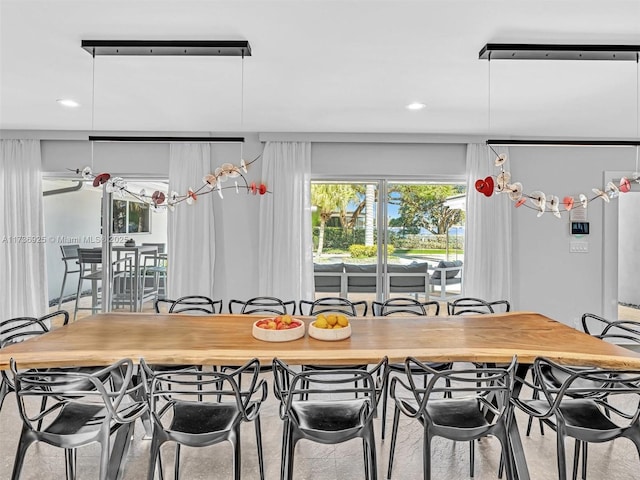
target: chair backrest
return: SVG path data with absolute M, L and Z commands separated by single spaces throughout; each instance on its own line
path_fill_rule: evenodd
M 392 298 L 383 302 L 371 301 L 372 311 L 373 316 L 383 316 L 403 314 L 411 315 L 428 316 L 429 314 L 429 307 L 434 307 L 435 311 L 434 316 L 439 315 L 440 307 L 439 303 L 436 301 L 421 302 L 415 299 L 407 297 L 401 297 L 397 298 Z
M 87 249 L 83 248 L 78 248 L 78 260 L 81 265 L 85 264 L 89 265 L 102 264 L 102 248 L 91 248 Z
M 597 337 L 606 340 L 611 340 L 617 343 L 616 340 L 623 340 L 623 343 L 629 343 L 629 342 L 640 345 L 640 322 L 628 320 L 622 320 L 609 323 Z
M 197 370 L 190 367 L 181 369 L 178 365 L 175 370 L 166 370 L 156 371 L 142 359 L 140 363 L 145 383 L 147 383 L 150 409 L 155 421 L 164 428 L 168 426 L 172 415 L 165 415 L 178 403 L 194 403 L 198 402 L 234 404 L 241 415 L 240 419 L 253 420 L 259 411 L 260 404 L 266 399 L 268 392 L 266 382 L 258 377 L 260 370 L 260 362 L 255 358 L 234 370 L 222 372 Z M 209 419 L 202 418 L 203 423 Z
M 611 325 L 613 321 L 604 318 L 598 315 L 591 313 L 586 313 L 582 315 L 581 320 L 584 332 L 590 335 L 600 335 L 606 327 Z
M 163 305 L 170 304 L 166 313 L 178 313 L 205 314 L 214 314 L 221 313 L 222 309 L 222 300 L 212 300 L 211 298 L 204 296 L 194 295 L 192 296 L 185 296 L 176 300 L 162 299 L 157 299 L 154 303 L 154 308 L 157 313 L 164 313 L 166 312 L 161 311 Z
M 620 428 L 636 424 L 640 415 L 640 370 L 619 370 L 596 368 L 574 367 L 559 364 L 546 358 L 540 357 L 534 360 L 534 373 L 539 380 L 540 387 L 549 405 L 549 412 L 563 420 L 562 402 L 566 400 L 588 400 L 604 406 L 612 420 Z M 619 397 L 612 401 L 613 396 Z
M 66 261 L 76 259 L 78 258 L 78 249 L 81 247 L 77 244 L 71 244 L 67 245 L 60 245 L 62 256 L 62 260 Z
M 142 243 L 141 246 L 150 246 L 157 247 L 157 254 L 161 254 L 165 253 L 166 245 L 165 243 Z
M 233 299 L 229 301 L 228 308 L 231 314 L 237 313 L 244 314 L 269 314 L 282 315 L 289 314 L 294 315 L 296 310 L 296 305 L 294 300 L 286 301 L 273 297 L 265 296 L 255 297 L 245 301 Z M 234 312 L 234 305 L 240 308 L 240 312 Z
M 49 440 L 56 436 L 55 430 L 47 430 L 52 421 L 67 424 L 65 436 L 75 436 L 82 438 L 87 435 L 82 429 L 83 421 L 106 422 L 122 424 L 131 422 L 140 417 L 148 408 L 145 400 L 131 400 L 145 397 L 143 383 L 132 386 L 135 367 L 131 359 L 124 359 L 102 369 L 89 371 L 74 369 L 19 370 L 19 366 L 11 359 L 11 366 L 20 415 L 26 428 L 35 432 L 45 432 Z M 82 408 L 87 418 L 65 418 L 64 409 L 70 405 Z M 45 400 L 49 400 L 46 410 L 41 410 L 40 403 L 33 399 Z M 77 434 L 68 433 L 74 421 L 77 425 Z
M 48 327 L 44 321 L 38 318 L 32 317 L 18 317 L 0 322 L 0 349 L 10 344 L 20 342 L 35 336 L 40 335 L 49 331 Z
M 366 316 L 368 309 L 367 301 L 361 301 L 353 302 L 341 297 L 324 297 L 314 301 L 300 300 L 299 305 L 299 311 L 301 315 L 310 315 L 310 316 L 328 312 L 338 313 L 342 313 L 348 316 L 358 316 L 358 308 L 362 306 L 363 310 L 362 316 Z
M 371 369 L 363 369 L 346 367 L 342 368 L 304 370 L 300 372 L 293 371 L 286 363 L 277 358 L 273 359 L 274 389 L 275 396 L 281 403 L 281 413 L 285 415 L 289 414 L 294 403 L 326 401 L 334 402 L 337 409 L 339 405 L 339 398 L 345 398 L 352 402 L 355 395 L 370 404 L 365 413 L 368 419 L 375 415 L 377 403 L 383 389 L 387 373 L 388 359 L 385 357 Z M 295 422 L 295 415 L 291 415 L 290 419 Z
M 437 370 L 426 364 L 412 357 L 408 357 L 405 361 L 405 372 L 407 376 L 409 389 L 413 395 L 417 406 L 412 416 L 423 417 L 433 424 L 429 411 L 428 404 L 432 396 L 439 402 L 451 401 L 452 408 L 456 408 L 456 401 L 472 399 L 476 401 L 478 408 L 492 412 L 493 416 L 490 425 L 494 425 L 500 420 L 504 420 L 509 413 L 511 395 L 513 390 L 515 369 L 517 361 L 515 356 L 506 368 L 491 367 L 481 368 Z M 396 382 L 400 382 L 407 387 L 399 378 L 392 379 L 391 392 L 395 396 Z M 424 385 L 425 375 L 429 375 L 426 387 Z M 464 425 L 451 427 L 465 429 Z
M 448 302 L 447 303 L 448 315 L 480 314 L 496 313 L 495 312 L 493 305 L 505 305 L 508 312 L 510 309 L 510 305 L 505 301 L 490 302 L 478 298 L 468 297 L 464 297 Z

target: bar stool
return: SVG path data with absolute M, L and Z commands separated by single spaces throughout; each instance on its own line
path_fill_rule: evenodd
M 64 264 L 64 271 L 58 304 L 58 310 L 60 310 L 63 299 L 65 286 L 68 274 L 76 273 L 80 273 L 80 268 L 74 269 L 69 269 L 78 266 L 78 251 L 79 245 L 75 244 L 68 245 L 61 245 L 60 247 Z
M 97 281 L 102 281 L 102 270 L 98 267 L 102 265 L 102 248 L 85 249 L 78 248 L 78 261 L 80 269 L 74 313 L 74 322 L 76 318 L 78 310 L 91 310 L 93 314 L 97 312 L 102 300 L 98 295 Z M 134 300 L 132 294 L 132 288 L 127 289 L 127 279 L 129 284 L 133 281 L 131 263 L 131 258 L 125 257 L 112 263 L 114 283 L 118 288 L 113 297 L 113 303 L 120 304 L 128 303 L 131 311 L 132 309 Z M 91 280 L 92 303 L 91 307 L 78 307 L 84 280 Z
M 151 254 L 143 254 L 142 269 L 142 298 L 144 299 L 146 295 L 153 293 L 154 299 L 163 298 L 166 294 L 167 262 L 167 256 L 164 243 L 142 243 L 142 246 L 153 246 L 157 247 L 157 253 Z M 152 284 L 148 287 L 146 286 L 147 274 L 152 280 Z

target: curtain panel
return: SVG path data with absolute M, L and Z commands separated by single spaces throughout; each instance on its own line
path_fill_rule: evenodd
M 261 197 L 259 233 L 260 237 L 259 258 L 259 294 L 287 300 L 313 299 L 313 253 L 311 223 L 310 184 L 311 160 L 311 144 L 307 142 L 267 142 L 264 149 L 262 163 L 262 177 L 268 188 L 273 193 Z
M 498 167 L 494 164 L 496 156 L 486 144 L 467 144 L 467 192 L 465 250 L 463 295 L 484 299 L 489 301 L 503 299 L 511 301 L 512 263 L 512 244 L 511 223 L 513 204 L 505 195 L 493 195 L 489 198 L 475 190 L 475 180 L 497 174 Z M 495 151 L 508 154 L 507 147 Z
M 0 290 L 2 297 L 0 304 L 0 320 L 23 316 L 41 316 L 48 312 L 48 291 L 45 252 L 45 237 L 41 169 L 40 141 L 36 140 L 0 140 L 0 266 Z
M 213 297 L 215 254 L 214 194 L 201 195 L 189 206 L 185 201 L 176 206 L 174 211 L 168 211 L 168 228 L 167 249 L 168 255 L 167 278 L 167 290 L 168 298 L 173 299 L 189 295 L 203 295 L 209 297 Z M 203 178 L 212 171 L 211 163 L 211 146 L 207 144 L 175 144 L 170 144 L 169 191 L 184 194 L 190 188 L 196 191 L 203 183 Z

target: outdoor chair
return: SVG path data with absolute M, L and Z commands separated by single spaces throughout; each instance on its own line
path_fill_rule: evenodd
M 12 479 L 16 480 L 20 478 L 28 446 L 37 441 L 65 449 L 67 478 L 74 479 L 76 471 L 76 448 L 95 443 L 100 443 L 99 476 L 100 480 L 112 480 L 122 476 L 123 462 L 130 444 L 135 420 L 148 411 L 146 401 L 136 401 L 132 398 L 144 398 L 143 385 L 132 386 L 134 367 L 132 360 L 125 359 L 91 373 L 71 370 L 47 369 L 43 371 L 31 370 L 21 371 L 12 359 L 11 364 L 19 412 L 23 425 L 15 457 Z M 44 410 L 34 408 L 37 400 L 49 400 L 49 407 Z M 114 433 L 116 437 L 111 447 L 111 437 Z
M 294 300 L 284 301 L 274 297 L 264 296 L 259 297 L 255 297 L 245 301 L 233 299 L 229 301 L 228 308 L 230 314 L 238 313 L 243 314 L 256 314 L 279 315 L 289 314 L 294 315 L 296 311 L 296 305 Z M 234 305 L 241 309 L 239 312 L 234 312 Z
M 70 274 L 80 273 L 80 270 L 78 260 L 78 250 L 80 246 L 77 244 L 73 244 L 69 245 L 60 245 L 61 252 L 64 265 L 64 270 L 58 305 L 58 310 L 60 310 L 63 302 L 64 293 L 67 277 Z
M 260 408 L 267 395 L 267 385 L 264 379 L 258 381 L 259 361 L 255 358 L 238 369 L 228 373 L 185 370 L 176 370 L 169 372 L 157 372 L 142 359 L 141 366 L 149 386 L 149 404 L 154 424 L 148 474 L 148 480 L 155 478 L 156 463 L 162 469 L 160 453 L 162 445 L 168 442 L 176 442 L 174 471 L 176 480 L 179 478 L 180 458 L 180 449 L 182 445 L 193 447 L 203 447 L 226 441 L 231 443 L 233 451 L 233 479 L 240 480 L 241 452 L 240 427 L 243 422 L 253 422 L 255 426 L 260 478 L 264 480 L 264 471 L 260 419 Z M 239 374 L 249 374 L 250 380 L 248 388 L 243 389 L 238 379 Z
M 166 293 L 167 263 L 167 255 L 165 251 L 166 243 L 142 243 L 142 247 L 149 246 L 157 247 L 157 252 L 150 254 L 143 254 L 141 263 L 142 291 L 143 289 L 142 298 L 145 298 L 145 294 L 155 293 L 155 299 L 164 297 Z M 151 285 L 147 287 L 146 282 L 148 277 L 151 281 Z
M 564 442 L 567 436 L 575 439 L 573 470 L 573 478 L 576 478 L 580 454 L 582 450 L 582 478 L 586 480 L 587 460 L 587 445 L 591 442 L 598 443 L 607 442 L 624 436 L 634 443 L 640 452 L 640 371 L 618 370 L 564 366 L 545 358 L 537 358 L 534 363 L 534 371 L 538 384 L 530 384 L 522 379 L 517 380 L 540 392 L 538 400 L 524 400 L 513 398 L 513 403 L 520 409 L 529 415 L 540 419 L 557 431 L 557 442 L 558 479 L 563 480 L 567 479 L 565 447 Z
M 400 412 L 419 421 L 424 428 L 423 463 L 424 480 L 429 480 L 431 476 L 431 440 L 435 435 L 455 441 L 467 441 L 471 443 L 480 438 L 492 435 L 498 438 L 502 447 L 502 455 L 506 460 L 507 475 L 509 479 L 513 478 L 510 444 L 508 436 L 508 426 L 511 413 L 510 399 L 513 387 L 516 358 L 505 368 L 487 368 L 480 371 L 480 377 L 476 369 L 451 369 L 440 371 L 434 369 L 414 358 L 408 357 L 405 362 L 405 371 L 408 383 L 403 382 L 399 376 L 391 379 L 390 392 L 396 403 L 394 418 L 399 416 Z M 395 418 L 390 451 L 387 478 L 391 478 L 397 435 L 398 423 Z M 426 387 L 418 387 L 417 381 L 424 379 L 426 374 L 430 376 Z M 473 449 L 471 449 L 471 465 L 473 465 Z
M 422 316 L 427 316 L 429 312 L 429 307 L 434 307 L 435 311 L 434 315 L 438 317 L 440 309 L 440 304 L 436 301 L 421 302 L 411 298 L 393 298 L 382 302 L 372 301 L 372 311 L 374 316 L 387 316 L 400 314 Z M 386 417 L 388 398 L 388 387 L 389 383 L 387 379 L 383 387 L 382 402 L 381 438 L 384 439 L 386 430 Z M 405 374 L 405 364 L 389 363 L 387 378 L 391 373 L 400 374 Z M 451 363 L 430 363 L 427 365 L 436 370 L 445 370 L 451 368 Z M 426 387 L 427 376 L 425 374 L 424 381 Z
M 363 443 L 365 470 L 365 478 L 372 480 L 377 479 L 377 463 L 373 419 L 376 413 L 377 403 L 385 378 L 387 360 L 385 356 L 374 368 L 368 370 L 350 369 L 306 371 L 297 373 L 291 370 L 288 365 L 276 358 L 273 362 L 274 384 L 274 392 L 280 403 L 279 413 L 283 422 L 283 433 L 281 463 L 281 480 L 293 480 L 294 455 L 297 442 L 304 439 L 323 444 L 337 444 L 356 438 L 361 438 Z M 355 378 L 361 386 L 352 386 Z
M 102 263 L 102 248 L 88 249 L 78 248 L 78 261 L 80 270 L 78 282 L 74 312 L 74 322 L 79 310 L 90 310 L 94 313 L 98 312 L 99 302 L 104 301 L 100 296 L 98 291 L 97 282 L 102 282 L 103 273 L 101 269 Z M 131 258 L 125 257 L 112 263 L 114 286 L 113 304 L 128 304 L 131 311 L 134 304 L 131 287 L 133 280 L 131 264 Z M 79 303 L 82 291 L 83 284 L 85 280 L 91 281 L 92 302 L 91 307 L 79 307 Z

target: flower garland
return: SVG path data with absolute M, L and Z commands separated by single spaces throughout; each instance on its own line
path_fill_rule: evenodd
M 499 193 L 507 193 L 517 209 L 523 205 L 537 211 L 537 217 L 541 217 L 547 210 L 557 218 L 561 218 L 560 206 L 564 206 L 564 211 L 569 211 L 573 208 L 579 206 L 587 208 L 588 203 L 599 198 L 609 204 L 610 199 L 617 198 L 620 193 L 628 193 L 631 189 L 631 182 L 627 177 L 622 177 L 618 186 L 609 181 L 604 189 L 595 188 L 591 189 L 595 195 L 589 199 L 585 194 L 581 193 L 577 196 L 577 200 L 572 196 L 564 196 L 561 203 L 557 195 L 547 195 L 540 191 L 534 191 L 528 194 L 523 192 L 523 185 L 519 182 L 511 182 L 511 174 L 504 169 L 507 158 L 506 153 L 499 154 L 490 146 L 492 152 L 497 156 L 494 163 L 496 167 L 500 167 L 500 173 L 496 176 L 488 176 L 483 179 L 476 180 L 475 185 L 476 190 L 488 197 L 492 196 L 494 192 Z M 640 183 L 640 177 L 636 174 L 633 181 Z M 532 205 L 528 204 L 526 200 L 530 200 Z
M 129 189 L 125 180 L 121 177 L 113 177 L 108 173 L 93 174 L 91 167 L 72 170 L 86 180 L 92 180 L 94 188 L 106 184 L 107 193 L 115 193 L 121 198 L 128 194 L 135 198 L 139 201 L 148 205 L 155 211 L 161 211 L 167 208 L 173 212 L 176 205 L 182 202 L 192 205 L 200 195 L 211 193 L 215 189 L 221 198 L 223 198 L 222 190 L 235 188 L 236 194 L 245 189 L 247 193 L 263 195 L 270 192 L 264 183 L 248 182 L 244 174 L 248 173 L 248 167 L 259 159 L 260 155 L 250 162 L 241 161 L 239 166 L 228 163 L 224 163 L 213 172 L 203 177 L 203 185 L 196 189 L 190 187 L 185 195 L 174 191 L 167 196 L 158 189 L 149 196 L 144 189 L 138 192 L 134 192 Z M 221 186 L 230 179 L 234 179 L 234 185 Z M 242 179 L 245 185 L 238 185 L 238 178 Z

